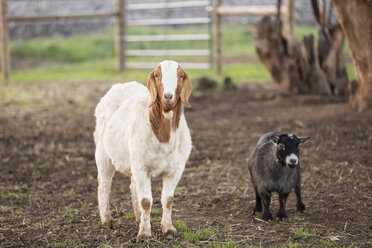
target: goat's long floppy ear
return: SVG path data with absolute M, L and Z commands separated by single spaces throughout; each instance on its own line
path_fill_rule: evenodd
M 270 139 L 274 144 L 278 144 L 280 139 L 281 138 L 277 135 L 272 135 L 271 137 L 270 135 Z
M 191 94 L 192 89 L 192 85 L 189 77 L 187 73 L 185 72 L 184 71 L 183 85 L 180 93 L 180 97 L 183 104 L 187 107 L 191 107 L 191 105 L 188 100 Z
M 300 144 L 302 145 L 308 142 L 311 138 L 312 137 L 299 137 L 298 139 L 300 140 Z
M 155 79 L 155 70 L 154 70 L 149 74 L 148 78 L 147 87 L 150 93 L 151 99 L 151 103 L 149 107 L 151 107 L 156 102 L 157 98 L 157 91 Z

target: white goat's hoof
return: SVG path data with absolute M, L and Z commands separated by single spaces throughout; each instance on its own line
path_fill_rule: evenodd
M 151 239 L 151 232 L 150 234 L 146 233 L 141 233 L 140 235 L 140 232 L 137 236 L 136 241 L 139 242 L 145 241 L 145 242 Z
M 172 239 L 173 239 L 177 236 L 177 232 L 176 228 L 172 225 L 168 226 L 169 227 L 162 226 L 162 232 L 164 237 L 171 240 Z
M 109 229 L 113 229 L 113 219 L 110 215 L 110 217 L 106 217 L 105 220 L 102 220 L 102 227 Z

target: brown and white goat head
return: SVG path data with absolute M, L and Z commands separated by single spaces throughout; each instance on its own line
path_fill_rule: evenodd
M 151 98 L 149 118 L 151 126 L 160 143 L 166 143 L 169 141 L 171 134 L 171 128 L 175 131 L 178 129 L 181 116 L 183 112 L 183 106 L 192 107 L 188 100 L 191 94 L 192 86 L 188 75 L 175 61 L 163 61 L 160 65 L 151 72 L 148 78 L 148 82 L 147 87 L 150 93 Z
M 179 66 L 177 62 L 165 60 L 156 68 L 151 72 L 148 78 L 148 82 L 147 87 L 150 93 L 151 97 L 151 106 L 158 102 L 161 106 L 164 112 L 172 111 L 180 101 L 183 105 L 187 107 L 192 107 L 188 100 L 191 94 L 192 86 L 188 74 Z

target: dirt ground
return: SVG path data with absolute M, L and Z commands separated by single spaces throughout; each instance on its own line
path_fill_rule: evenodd
M 173 220 L 194 232 L 200 231 L 206 233 L 195 240 L 188 238 L 183 230 L 175 240 L 167 241 L 162 238 L 160 226 L 161 210 L 160 196 L 161 180 L 153 179 L 153 192 L 154 202 L 152 215 L 153 239 L 146 243 L 136 244 L 137 227 L 132 212 L 128 178 L 117 173 L 114 178 L 111 204 L 115 220 L 114 229 L 108 230 L 100 227 L 97 203 L 97 175 L 94 157 L 94 143 L 92 138 L 95 122 L 92 112 L 99 99 L 109 87 L 108 83 L 62 83 L 22 85 L 13 85 L 0 90 L 0 203 L 0 247 L 236 247 L 371 247 L 372 238 L 372 109 L 361 114 L 350 111 L 343 99 L 308 96 L 275 97 L 272 86 L 251 84 L 240 87 L 238 91 L 220 91 L 194 92 L 190 101 L 193 107 L 185 112 L 193 141 L 193 149 L 182 178 L 176 191 L 173 215 Z M 303 178 L 303 199 L 307 208 L 304 214 L 296 213 L 294 192 L 290 195 L 287 205 L 289 218 L 283 221 L 275 219 L 270 223 L 263 222 L 251 215 L 254 204 L 254 197 L 247 166 L 247 159 L 261 134 L 272 130 L 285 131 L 313 138 L 302 149 L 300 158 Z M 271 209 L 274 215 L 278 208 L 277 196 L 274 195 Z

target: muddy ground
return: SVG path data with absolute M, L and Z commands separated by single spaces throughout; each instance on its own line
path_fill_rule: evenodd
M 94 127 L 93 110 L 99 99 L 109 87 L 109 83 L 58 83 L 7 86 L 1 89 L 0 134 L 0 247 L 236 247 L 260 246 L 265 247 L 370 247 L 372 240 L 372 109 L 361 114 L 350 111 L 343 99 L 312 96 L 275 97 L 271 85 L 242 85 L 238 91 L 222 91 L 194 92 L 190 101 L 193 107 L 185 112 L 193 140 L 193 149 L 182 178 L 176 191 L 173 218 L 179 228 L 179 235 L 175 240 L 167 241 L 162 238 L 160 226 L 161 208 L 160 200 L 161 180 L 153 180 L 154 209 L 152 213 L 153 239 L 146 243 L 136 244 L 137 227 L 132 212 L 128 178 L 117 173 L 114 178 L 111 202 L 115 222 L 114 229 L 108 230 L 100 227 L 96 195 L 97 185 L 92 134 Z M 294 192 L 290 195 L 287 205 L 289 218 L 283 221 L 274 220 L 270 223 L 263 222 L 251 215 L 254 204 L 254 197 L 247 169 L 247 159 L 261 134 L 271 130 L 286 131 L 313 138 L 302 148 L 301 159 L 303 178 L 303 199 L 307 208 L 304 214 L 296 213 Z M 275 195 L 271 208 L 274 215 L 279 205 Z

